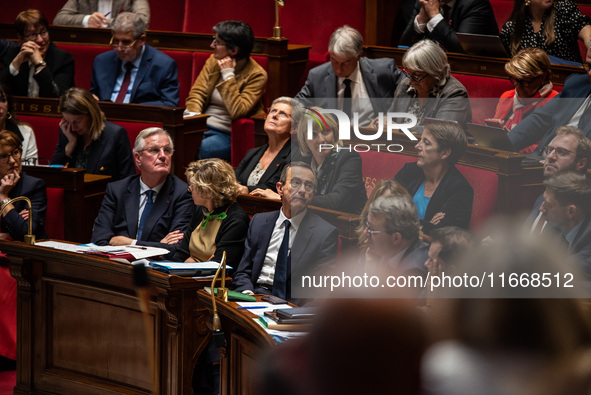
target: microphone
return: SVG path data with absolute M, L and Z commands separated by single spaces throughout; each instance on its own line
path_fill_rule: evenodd
M 221 287 L 217 289 L 217 294 L 224 302 L 228 302 L 228 290 L 225 286 L 226 270 L 226 253 L 224 250 L 221 262 L 212 280 L 211 289 L 211 295 L 213 311 L 213 332 L 212 339 L 216 347 L 220 348 L 225 346 L 225 339 L 223 331 L 221 329 L 221 321 L 217 312 L 215 283 L 222 268 L 222 272 Z
M 35 245 L 35 236 L 32 231 L 32 205 L 30 199 L 25 196 L 21 196 L 12 199 L 5 203 L 0 209 L 0 216 L 7 207 L 14 202 L 22 200 L 26 201 L 28 205 L 28 233 L 24 237 L 24 242 L 28 245 Z

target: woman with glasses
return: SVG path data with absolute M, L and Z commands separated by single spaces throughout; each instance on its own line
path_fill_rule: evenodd
M 298 124 L 297 139 L 299 151 L 293 155 L 303 162 L 310 165 L 315 174 L 317 182 L 317 187 L 315 195 L 311 200 L 310 205 L 328 209 L 358 214 L 363 208 L 367 199 L 364 181 L 363 181 L 361 156 L 353 150 L 339 150 L 343 143 L 338 138 L 338 123 L 333 117 L 325 114 L 321 115 L 318 111 L 323 109 L 316 107 L 312 107 L 303 114 Z M 312 126 L 312 137 L 308 135 L 308 125 Z M 325 122 L 317 123 L 319 114 Z
M 79 88 L 71 88 L 60 98 L 59 109 L 63 117 L 60 123 L 59 140 L 50 164 L 86 169 L 87 173 L 105 175 L 110 175 L 113 181 L 135 174 L 130 142 L 126 130 L 120 126 L 107 121 L 97 102 L 89 91 Z
M 239 184 L 239 193 L 268 197 L 276 197 L 276 185 L 279 180 L 281 172 L 286 163 L 291 162 L 291 138 L 292 124 L 296 125 L 299 118 L 299 104 L 291 98 L 285 97 L 280 97 L 274 100 L 265 121 L 264 128 L 268 138 L 268 144 L 249 150 L 236 169 L 235 173 Z
M 467 144 L 466 134 L 460 126 L 451 122 L 431 121 L 426 126 L 419 142 L 415 146 L 418 158 L 417 162 L 405 164 L 401 170 L 396 174 L 395 178 L 409 193 L 416 205 L 423 233 L 428 234 L 434 229 L 449 226 L 457 226 L 467 229 L 470 223 L 474 193 L 473 189 L 466 179 L 454 166 L 466 150 Z
M 243 21 L 227 21 L 216 24 L 213 28 L 214 35 L 211 45 L 213 53 L 204 66 L 191 89 L 186 101 L 186 109 L 191 112 L 203 113 L 209 115 L 207 122 L 208 129 L 204 134 L 198 155 L 199 159 L 210 158 L 219 158 L 230 161 L 230 145 L 231 121 L 246 117 L 263 110 L 261 99 L 267 79 L 267 72 L 255 61 L 250 56 L 254 43 L 254 35 L 250 26 Z
M 196 161 L 189 164 L 185 173 L 191 194 L 196 207 L 184 236 L 181 241 L 174 255 L 174 261 L 191 262 L 212 261 L 221 262 L 223 252 L 226 252 L 226 263 L 236 268 L 244 251 L 244 242 L 248 229 L 249 217 L 236 202 L 239 191 L 233 168 L 225 161 L 215 158 Z
M 498 104 L 493 118 L 499 121 L 500 125 L 509 131 L 536 109 L 543 106 L 552 98 L 559 94 L 553 89 L 553 85 L 550 79 L 551 74 L 549 58 L 543 50 L 535 48 L 527 48 L 518 52 L 505 66 L 505 70 L 515 88 L 502 94 Z M 538 143 L 521 151 L 529 153 L 533 152 Z
M 421 133 L 424 118 L 432 118 L 457 121 L 462 127 L 472 120 L 471 108 L 466 89 L 457 79 L 450 75 L 450 66 L 445 52 L 434 42 L 430 40 L 422 40 L 413 45 L 404 55 L 402 63 L 406 77 L 399 83 L 395 92 L 393 102 L 388 112 L 399 112 L 415 114 L 418 125 L 410 129 L 414 132 Z M 377 128 L 379 119 L 374 119 L 370 125 Z M 400 123 L 408 123 L 408 120 L 399 120 Z
M 3 129 L 0 133 L 0 208 L 12 199 L 21 196 L 26 196 L 31 202 L 32 212 L 32 230 L 37 239 L 47 238 L 44 227 L 44 223 L 47 206 L 46 186 L 43 180 L 29 176 L 23 172 L 21 163 L 22 147 L 20 139 L 14 133 Z M 28 204 L 24 201 L 17 201 L 7 205 L 0 218 L 0 240 L 17 240 L 24 241 L 24 237 L 28 232 L 28 221 L 29 217 Z
M 69 53 L 58 48 L 50 41 L 48 30 L 48 21 L 40 11 L 31 9 L 19 13 L 15 21 L 15 25 L 20 43 L 19 47 L 10 48 L 4 58 L 4 66 L 0 80 L 7 84 L 13 94 L 17 96 L 40 97 L 52 97 L 57 98 L 69 88 L 74 86 L 74 59 Z
M 26 163 L 30 159 L 37 158 L 38 154 L 35 135 L 31 126 L 20 121 L 16 117 L 14 111 L 14 100 L 12 96 L 8 91 L 5 84 L 0 83 L 0 130 L 8 130 L 17 135 L 22 144 L 22 150 L 21 161 Z
M 591 17 L 582 14 L 576 4 L 570 0 L 515 0 L 513 9 L 510 17 L 501 30 L 500 37 L 506 49 L 507 53 L 513 56 L 517 54 L 519 50 L 532 47 L 541 49 L 551 56 L 573 62 L 581 63 L 582 59 L 577 39 L 582 40 L 588 52 L 591 35 Z

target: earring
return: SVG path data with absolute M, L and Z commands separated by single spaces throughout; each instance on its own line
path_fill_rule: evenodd
M 8 115 L 7 119 L 11 119 L 12 118 L 12 114 L 10 113 L 8 113 Z

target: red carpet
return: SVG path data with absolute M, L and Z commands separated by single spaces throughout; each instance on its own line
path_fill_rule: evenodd
M 13 394 L 13 389 L 16 384 L 16 371 L 5 371 L 0 373 L 0 395 L 4 395 Z

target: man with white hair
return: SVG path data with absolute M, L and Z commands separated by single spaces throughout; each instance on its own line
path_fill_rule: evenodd
M 94 224 L 92 242 L 99 245 L 142 245 L 166 248 L 173 253 L 182 237 L 195 208 L 186 183 L 170 173 L 171 163 L 174 147 L 171 137 L 164 129 L 153 127 L 141 131 L 135 141 L 133 152 L 133 159 L 140 173 L 109 184 L 100 210 Z
M 342 110 L 349 115 L 355 112 L 359 113 L 359 125 L 366 125 L 381 112 L 386 113 L 390 105 L 396 87 L 402 76 L 393 59 L 369 59 L 362 56 L 363 38 L 357 30 L 346 25 L 337 29 L 330 37 L 328 49 L 331 61 L 310 70 L 306 84 L 295 97 L 307 105 Z

